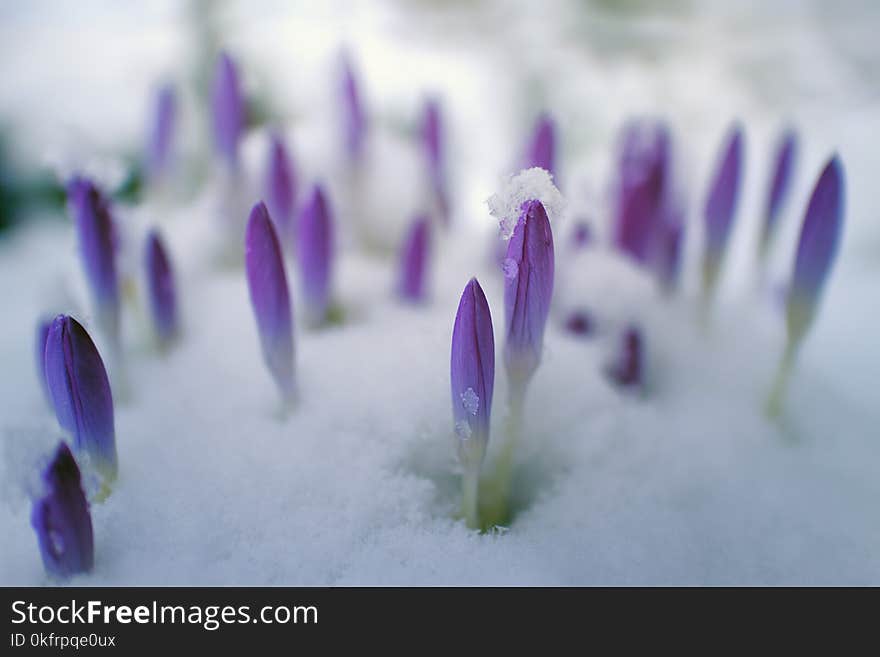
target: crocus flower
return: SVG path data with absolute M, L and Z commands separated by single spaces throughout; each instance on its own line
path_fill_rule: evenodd
M 349 56 L 343 56 L 342 63 L 342 80 L 341 89 L 342 111 L 346 149 L 352 161 L 360 161 L 363 152 L 367 128 L 367 122 L 357 81 Z
M 78 237 L 80 256 L 86 279 L 89 286 L 99 325 L 104 333 L 114 341 L 118 340 L 120 303 L 117 269 L 115 258 L 115 235 L 113 221 L 106 201 L 92 182 L 84 178 L 76 177 L 68 184 L 68 197 Z
M 721 159 L 709 189 L 704 211 L 706 238 L 702 267 L 704 297 L 710 298 L 715 288 L 733 223 L 738 199 L 743 157 L 743 137 L 742 128 L 737 124 L 732 129 L 723 148 Z
M 606 370 L 606 374 L 613 383 L 623 388 L 638 387 L 643 386 L 643 343 L 641 333 L 636 326 L 628 326 L 622 334 L 618 352 L 614 360 Z
M 574 310 L 567 317 L 564 324 L 565 329 L 570 333 L 577 336 L 589 336 L 595 331 L 594 321 L 590 313 L 583 310 Z
M 556 142 L 556 129 L 554 120 L 547 114 L 542 114 L 536 120 L 531 138 L 525 154 L 523 168 L 541 167 L 555 176 L 556 172 L 555 166 Z
M 147 165 L 150 176 L 155 179 L 160 177 L 170 164 L 172 142 L 174 134 L 176 114 L 176 101 L 174 89 L 171 85 L 165 85 L 159 91 L 156 97 L 154 113 L 147 146 Z
M 165 345 L 173 339 L 178 329 L 178 317 L 176 299 L 174 275 L 165 247 L 157 230 L 151 230 L 146 241 L 144 258 L 146 274 L 147 297 L 154 330 L 160 344 Z
M 238 151 L 240 138 L 245 126 L 245 107 L 235 63 L 227 53 L 221 53 L 216 66 L 212 90 L 212 113 L 215 144 L 217 151 L 231 172 L 237 170 L 239 156 Z
M 80 471 L 73 456 L 65 443 L 61 442 L 52 459 L 42 474 L 43 489 L 33 504 L 31 522 L 37 535 L 38 543 L 45 569 L 50 575 L 65 578 L 92 570 L 94 561 L 93 532 L 89 506 L 82 487 Z
M 424 109 L 421 128 L 421 135 L 430 183 L 439 212 L 444 222 L 448 222 L 449 214 L 445 164 L 445 138 L 439 102 L 433 99 L 426 102 Z
M 514 389 L 524 387 L 540 362 L 543 345 L 543 335 L 550 307 L 554 275 L 554 251 L 552 234 L 548 217 L 542 204 L 538 201 L 527 201 L 523 205 L 521 214 L 508 244 L 507 257 L 504 262 L 505 287 L 504 294 L 506 327 L 505 364 Z
M 295 229 L 296 178 L 294 168 L 282 138 L 278 134 L 274 134 L 271 139 L 265 185 L 266 203 L 270 216 L 274 222 L 277 234 L 284 244 L 288 247 L 292 247 Z
M 774 234 L 781 210 L 789 194 L 794 171 L 797 152 L 797 134 L 792 130 L 788 130 L 782 135 L 776 151 L 771 182 L 769 186 L 761 238 L 759 245 L 759 255 L 764 258 Z
M 330 303 L 331 281 L 333 254 L 333 222 L 331 210 L 322 186 L 315 184 L 308 200 L 302 210 L 299 219 L 297 244 L 304 303 L 307 322 L 313 325 L 318 325 L 326 321 Z
M 477 507 L 478 478 L 488 442 L 490 417 L 494 385 L 495 359 L 493 327 L 489 307 L 484 293 L 477 280 L 473 277 L 464 288 L 457 311 L 453 328 L 450 373 L 453 417 L 457 442 L 457 453 L 464 470 L 463 486 L 465 513 L 469 527 L 478 527 Z
M 250 214 L 245 236 L 245 264 L 251 302 L 257 324 L 264 360 L 281 392 L 285 402 L 291 402 L 295 394 L 294 367 L 294 349 L 292 329 L 292 311 L 281 249 L 266 206 L 261 202 L 255 205 Z
M 73 317 L 59 314 L 53 321 L 46 340 L 45 361 L 46 378 L 57 419 L 61 427 L 72 436 L 74 446 L 78 451 L 86 453 L 98 471 L 109 481 L 115 478 L 117 471 L 117 459 L 115 437 L 113 400 L 109 381 L 101 356 L 87 332 Z
M 655 240 L 654 268 L 657 280 L 663 290 L 670 292 L 676 287 L 681 267 L 682 249 L 684 237 L 684 227 L 683 208 L 669 204 L 666 210 L 665 219 L 660 222 Z
M 39 381 L 45 398 L 51 407 L 52 399 L 46 379 L 45 368 L 45 355 L 46 343 L 52 322 L 52 320 L 46 319 L 41 319 L 38 323 L 36 330 L 35 341 L 35 360 L 37 375 Z
M 426 294 L 426 272 L 430 246 L 430 222 L 427 216 L 422 216 L 415 219 L 409 230 L 401 249 L 400 264 L 400 276 L 398 286 L 398 293 L 403 300 L 414 302 L 420 302 L 425 300 Z

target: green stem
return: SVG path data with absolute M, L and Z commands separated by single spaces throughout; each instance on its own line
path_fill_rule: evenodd
M 478 510 L 479 468 L 467 467 L 462 477 L 463 495 L 463 514 L 466 520 L 467 526 L 472 529 L 477 529 L 480 527 Z
M 526 387 L 524 383 L 512 384 L 509 393 L 509 412 L 506 419 L 504 440 L 497 458 L 495 470 L 488 487 L 484 490 L 483 527 L 504 526 L 510 521 L 510 502 L 516 450 L 521 438 L 524 401 Z
M 786 344 L 785 350 L 779 365 L 772 389 L 765 405 L 765 411 L 768 417 L 773 418 L 777 418 L 781 413 L 790 375 L 793 368 L 797 345 L 797 341 L 789 339 Z

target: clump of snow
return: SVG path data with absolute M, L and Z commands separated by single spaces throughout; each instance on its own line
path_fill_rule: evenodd
M 472 415 L 477 415 L 480 401 L 479 397 L 471 387 L 468 387 L 466 391 L 461 396 L 462 404 L 465 410 Z
M 522 211 L 523 204 L 528 201 L 537 200 L 541 202 L 551 222 L 555 222 L 562 214 L 565 208 L 565 200 L 554 184 L 550 173 L 539 167 L 531 167 L 509 177 L 500 190 L 487 199 L 490 214 L 498 220 L 502 239 L 508 240 L 511 236 Z

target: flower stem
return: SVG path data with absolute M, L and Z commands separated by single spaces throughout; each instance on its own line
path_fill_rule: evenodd
M 485 490 L 482 521 L 485 528 L 496 526 L 505 526 L 510 521 L 510 501 L 516 449 L 521 439 L 524 402 L 526 387 L 525 382 L 510 385 L 509 398 L 509 412 L 506 422 L 504 442 L 499 453 L 494 474 Z
M 476 529 L 480 528 L 478 506 L 479 472 L 478 468 L 468 467 L 465 471 L 462 479 L 463 493 L 463 514 L 466 520 L 467 526 L 472 529 Z
M 786 344 L 785 350 L 779 365 L 772 389 L 765 405 L 765 411 L 768 417 L 773 418 L 777 418 L 781 413 L 790 375 L 793 367 L 797 345 L 797 341 L 789 339 Z

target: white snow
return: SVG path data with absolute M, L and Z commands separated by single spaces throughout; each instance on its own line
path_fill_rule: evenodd
M 489 197 L 487 203 L 490 214 L 498 220 L 501 238 L 506 240 L 511 237 L 522 211 L 522 207 L 525 202 L 536 200 L 541 201 L 552 225 L 561 216 L 565 208 L 565 200 L 553 183 L 551 174 L 539 166 L 523 170 L 507 179 L 501 190 Z

